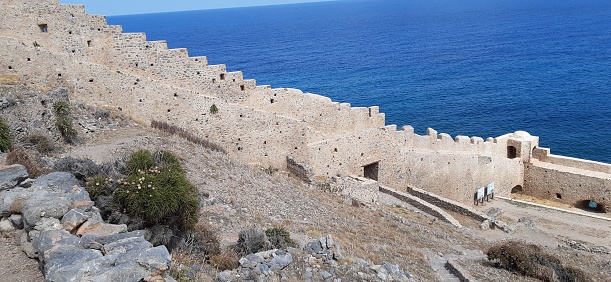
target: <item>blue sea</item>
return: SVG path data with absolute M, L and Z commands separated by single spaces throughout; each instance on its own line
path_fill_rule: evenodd
M 345 0 L 331 2 L 107 17 L 110 24 L 122 24 L 125 32 L 146 32 L 149 40 L 166 40 L 171 48 L 187 47 L 191 56 L 207 56 L 211 64 L 226 64 L 229 71 L 242 70 L 246 78 L 256 79 L 259 85 L 296 88 L 357 106 L 379 105 L 389 124 L 412 125 L 418 133 L 424 133 L 428 127 L 450 134 L 487 137 L 523 130 L 540 137 L 540 146 L 552 148 L 551 153 L 611 163 L 611 0 Z

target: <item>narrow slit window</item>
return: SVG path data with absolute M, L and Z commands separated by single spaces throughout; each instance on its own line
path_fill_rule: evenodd
M 92 47 L 92 40 L 88 40 L 87 42 L 87 46 L 90 47 Z
M 243 85 L 240 86 L 241 91 L 245 91 L 245 86 Z
M 221 74 L 220 75 L 220 80 L 225 80 L 225 74 L 223 73 Z

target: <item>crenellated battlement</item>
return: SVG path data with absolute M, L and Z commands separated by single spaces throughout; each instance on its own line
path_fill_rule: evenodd
M 377 180 L 380 184 L 397 188 L 415 186 L 463 203 L 471 203 L 474 191 L 490 183 L 496 183 L 496 193 L 507 196 L 516 186 L 528 190 L 535 186 L 548 187 L 546 178 L 533 167 L 550 166 L 565 168 L 578 167 L 583 170 L 609 175 L 609 165 L 550 155 L 549 150 L 538 148 L 539 138 L 520 131 L 493 138 L 453 136 L 429 128 L 425 135 L 418 135 L 410 125 L 397 130 L 397 125 L 385 125 L 385 115 L 376 107 L 353 107 L 347 103 L 340 103 L 323 96 L 288 88 L 273 88 L 267 85 L 257 85 L 255 80 L 245 78 L 241 71 L 228 72 L 225 65 L 209 65 L 207 56 L 190 56 L 187 48 L 169 49 L 166 41 L 148 41 L 145 33 L 124 33 L 121 26 L 108 25 L 104 16 L 86 14 L 84 5 L 64 5 L 55 0 L 28 1 L 4 0 L 0 16 L 0 75 L 17 75 L 32 85 L 69 88 L 72 100 L 120 111 L 142 120 L 159 120 L 179 126 L 220 144 L 232 155 L 250 163 L 282 168 L 287 166 L 287 159 L 298 160 L 310 166 L 315 176 L 321 178 L 339 175 L 354 175 Z M 609 179 L 579 172 L 602 189 L 610 189 Z M 591 196 L 606 204 L 609 198 Z M 218 112 L 210 111 L 213 104 Z

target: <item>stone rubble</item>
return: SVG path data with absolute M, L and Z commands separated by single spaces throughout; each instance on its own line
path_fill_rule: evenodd
M 175 281 L 166 274 L 171 265 L 171 257 L 165 246 L 155 247 L 144 239 L 145 234 L 143 230 L 127 232 L 127 225 L 105 224 L 98 210 L 93 204 L 86 190 L 80 186 L 78 181 L 71 173 L 55 172 L 44 175 L 33 181 L 26 181 L 27 173 L 22 165 L 0 166 L 0 207 L 2 214 L 0 225 L 0 231 L 5 237 L 13 234 L 25 253 L 31 258 L 38 259 L 46 281 L 171 281 Z
M 221 282 L 240 281 L 253 281 L 260 282 L 281 280 L 285 278 L 297 278 L 301 281 L 323 281 L 328 282 L 355 281 L 414 281 L 413 277 L 398 266 L 388 263 L 376 265 L 362 259 L 356 259 L 354 263 L 345 262 L 341 253 L 341 244 L 333 240 L 333 236 L 329 235 L 307 243 L 303 250 L 292 248 L 281 250 L 277 249 L 248 255 L 239 260 L 240 265 L 239 269 L 223 271 L 217 275 L 215 281 Z

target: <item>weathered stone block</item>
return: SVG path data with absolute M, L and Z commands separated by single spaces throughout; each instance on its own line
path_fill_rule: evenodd
M 24 222 L 26 229 L 30 229 L 34 227 L 43 217 L 52 218 L 61 218 L 69 211 L 72 204 L 72 200 L 62 197 L 56 198 L 33 198 L 28 200 L 24 202 L 23 207 L 23 214 Z
M 78 229 L 81 225 L 89 219 L 89 216 L 85 214 L 86 213 L 76 209 L 72 209 L 62 217 L 61 224 L 62 222 L 63 229 L 69 232 L 74 234 Z
M 20 182 L 28 178 L 28 173 L 26 169 L 23 165 L 19 165 L 15 164 L 17 165 L 3 166 L 0 167 L 0 191 L 5 190 L 11 189 L 17 186 Z
M 128 238 L 136 237 L 140 237 L 144 238 L 145 234 L 145 230 L 134 231 L 107 236 L 98 236 L 91 234 L 87 234 L 82 237 L 80 241 L 80 245 L 84 248 L 88 248 L 101 250 L 104 245 L 108 244 Z
M 106 254 L 125 253 L 136 250 L 142 250 L 154 247 L 150 242 L 146 241 L 143 237 L 130 237 L 107 244 L 102 248 L 103 253 Z
M 123 224 L 120 225 L 108 224 L 101 222 L 92 220 L 88 220 L 84 223 L 83 223 L 76 233 L 77 236 L 82 236 L 88 234 L 98 236 L 106 236 L 118 234 L 127 232 L 127 225 Z
M 79 183 L 75 176 L 70 173 L 66 172 L 54 172 L 41 176 L 32 184 L 32 188 L 39 190 L 45 190 L 43 189 L 52 190 L 58 192 L 70 193 L 73 192 L 73 187 L 75 186 L 79 187 Z

